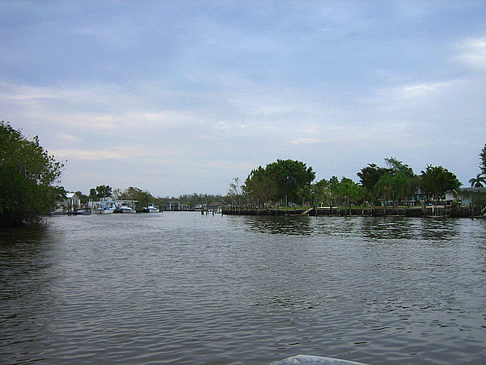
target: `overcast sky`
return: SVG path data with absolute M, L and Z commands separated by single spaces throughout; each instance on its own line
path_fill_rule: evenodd
M 282 159 L 301 160 L 316 171 L 317 179 L 346 176 L 358 181 L 357 172 L 371 162 L 384 166 L 384 158 L 393 156 L 407 163 L 419 174 L 428 164 L 445 166 L 465 184 L 479 172 L 479 154 L 486 141 L 486 1 L 477 1 L 143 1 L 0 1 L 0 119 L 7 121 L 29 138 L 38 135 L 42 146 L 66 164 L 61 183 L 67 190 L 88 193 L 90 188 L 103 184 L 123 189 L 133 185 L 159 196 L 198 192 L 225 194 L 233 178 L 245 179 L 251 169 Z

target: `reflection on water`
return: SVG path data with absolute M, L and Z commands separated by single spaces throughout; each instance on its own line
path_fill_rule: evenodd
M 303 216 L 269 217 L 205 216 L 200 214 L 168 212 L 158 215 L 54 217 L 46 227 L 0 231 L 0 363 L 164 363 L 183 364 L 206 363 L 266 363 L 300 353 L 336 357 L 373 364 L 400 363 L 479 363 L 486 358 L 486 224 L 484 220 L 425 219 L 398 217 L 311 217 Z
M 40 225 L 32 227 L 24 228 L 4 229 L 0 231 L 0 308 L 1 312 L 0 331 L 0 338 L 4 341 L 15 338 L 15 342 L 21 341 L 38 348 L 33 354 L 24 354 L 20 351 L 16 362 L 27 362 L 41 360 L 42 356 L 39 350 L 45 340 L 49 323 L 48 319 L 55 311 L 55 298 L 52 294 L 52 284 L 56 280 L 55 257 L 48 227 Z M 0 361 L 2 357 L 0 353 Z
M 362 219 L 361 228 L 361 232 L 363 236 L 373 240 L 374 239 L 412 239 L 416 238 L 420 235 L 419 228 L 420 223 L 415 219 L 399 217 L 367 217 Z
M 274 234 L 295 235 L 311 235 L 313 228 L 310 223 L 311 218 L 308 216 L 245 216 L 243 219 L 250 229 L 258 232 Z

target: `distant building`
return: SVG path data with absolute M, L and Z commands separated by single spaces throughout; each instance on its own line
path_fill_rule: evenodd
M 193 210 L 191 205 L 178 202 L 169 202 L 164 205 L 164 210 L 169 211 L 184 211 Z
M 469 206 L 473 204 L 473 203 L 477 204 L 477 202 L 484 199 L 486 195 L 486 187 L 472 187 L 468 188 L 461 188 L 458 193 L 462 205 Z
M 79 208 L 80 208 L 81 204 L 80 200 L 76 193 L 67 193 L 65 199 L 56 203 L 56 209 L 61 209 L 68 212 L 72 212 Z

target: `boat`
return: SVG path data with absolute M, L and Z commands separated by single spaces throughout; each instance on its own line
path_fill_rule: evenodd
M 63 215 L 67 215 L 68 213 L 63 207 L 59 207 L 61 208 L 58 208 L 51 212 L 50 213 L 51 216 Z
M 136 213 L 136 210 L 126 205 L 122 205 L 117 208 L 117 212 L 124 213 Z
M 152 204 L 148 204 L 148 205 L 145 209 L 144 207 L 144 212 L 151 213 L 159 213 L 160 211 L 157 206 L 156 206 Z
M 115 211 L 115 203 L 116 202 L 104 200 L 106 201 L 101 201 L 96 203 L 96 207 L 94 209 L 94 213 L 99 214 L 113 214 Z
M 76 215 L 89 215 L 93 212 L 89 209 L 79 209 L 75 211 L 71 214 Z
M 113 207 L 101 207 L 94 210 L 94 213 L 99 214 L 113 214 L 115 212 L 115 208 Z

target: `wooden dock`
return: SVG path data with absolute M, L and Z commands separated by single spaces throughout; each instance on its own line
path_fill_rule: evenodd
M 375 217 L 396 216 L 419 217 L 452 217 L 456 218 L 475 217 L 479 218 L 484 217 L 479 206 L 472 210 L 471 207 L 462 206 L 458 207 L 445 206 L 407 207 L 389 207 L 378 206 L 374 207 L 354 207 L 350 208 L 338 207 L 322 207 L 303 209 L 268 209 L 246 208 L 227 208 L 222 210 L 222 215 L 241 215 L 264 216 L 306 215 L 313 216 L 371 216 Z

